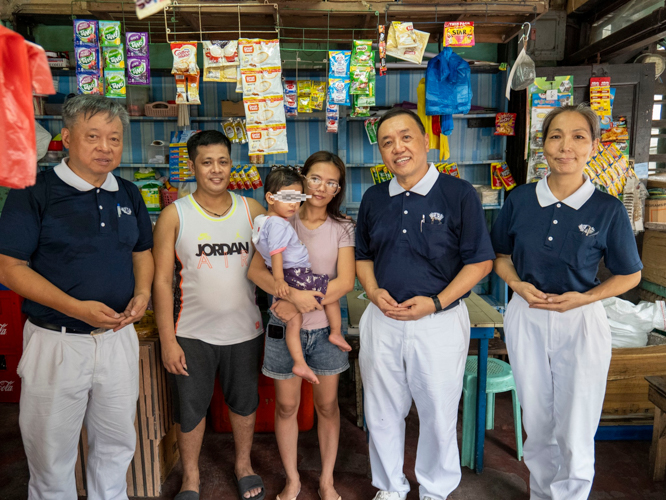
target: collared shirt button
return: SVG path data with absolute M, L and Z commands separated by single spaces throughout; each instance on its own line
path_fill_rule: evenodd
M 101 227 L 105 227 L 105 223 L 103 221 L 101 224 Z
M 96 193 L 100 193 L 100 189 L 98 189 L 97 188 Z
M 406 192 L 406 196 L 410 196 L 410 193 L 408 192 Z
M 553 223 L 554 224 L 558 224 L 558 220 L 554 220 Z
M 553 237 L 551 236 L 549 236 L 548 239 L 548 241 L 553 241 Z
M 404 214 L 408 214 L 408 211 L 406 210 L 404 210 Z
M 103 208 L 103 206 L 101 205 L 99 205 L 99 209 L 102 210 Z
M 556 206 L 557 208 L 561 208 L 561 204 L 559 203 L 557 203 Z
M 403 233 L 406 233 L 408 231 L 405 229 L 403 229 Z

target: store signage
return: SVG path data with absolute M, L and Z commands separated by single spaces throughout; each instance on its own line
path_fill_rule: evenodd
M 444 45 L 450 47 L 471 47 L 475 45 L 474 26 L 474 22 L 446 22 L 444 28 Z

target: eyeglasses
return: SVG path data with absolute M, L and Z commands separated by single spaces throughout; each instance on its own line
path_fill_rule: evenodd
M 308 187 L 312 189 L 318 189 L 322 184 L 322 179 L 313 175 L 312 177 L 306 177 Z M 329 181 L 325 183 L 325 191 L 330 194 L 337 194 L 340 188 L 340 186 L 337 182 L 333 181 Z

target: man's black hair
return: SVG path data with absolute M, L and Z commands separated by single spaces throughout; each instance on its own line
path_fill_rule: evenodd
M 400 107 L 394 107 L 379 118 L 376 129 L 378 134 L 381 126 L 384 122 L 388 120 L 397 116 L 404 115 L 410 116 L 417 124 L 422 134 L 426 134 L 425 128 L 421 120 L 417 114 L 410 110 Z
M 194 162 L 198 152 L 197 150 L 199 146 L 220 145 L 225 145 L 230 156 L 231 154 L 231 142 L 222 132 L 215 130 L 205 130 L 192 135 L 187 142 L 187 149 L 190 161 Z

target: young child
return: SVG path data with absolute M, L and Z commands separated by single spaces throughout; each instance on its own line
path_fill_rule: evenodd
M 326 295 L 329 279 L 327 275 L 313 274 L 307 249 L 299 239 L 288 219 L 298 212 L 303 196 L 303 178 L 297 171 L 284 167 L 277 167 L 270 172 L 264 182 L 265 197 L 268 204 L 268 213 L 255 218 L 252 240 L 257 250 L 264 259 L 275 280 L 276 298 L 287 298 L 290 286 L 302 290 L 314 290 Z M 306 364 L 302 350 L 300 335 L 302 315 L 298 314 L 287 323 L 286 332 L 286 344 L 294 363 L 292 373 L 314 384 L 318 384 L 319 380 L 311 369 Z M 339 301 L 326 305 L 324 309 L 330 325 L 329 341 L 345 352 L 352 349 L 341 334 L 341 317 Z M 321 303 L 321 297 L 316 298 Z

